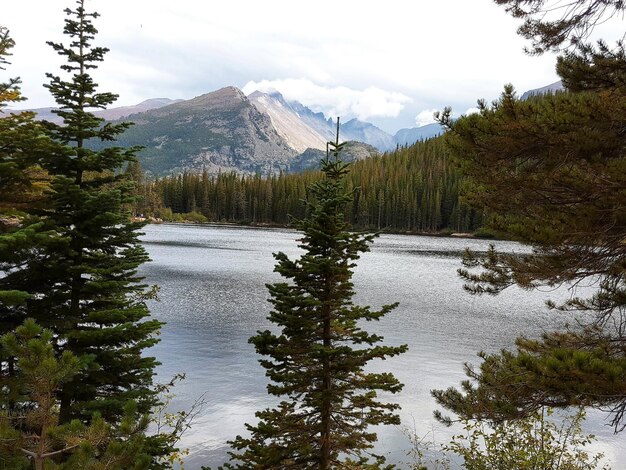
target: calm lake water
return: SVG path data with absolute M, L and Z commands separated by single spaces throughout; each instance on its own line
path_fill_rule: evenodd
M 163 363 L 158 369 L 159 381 L 165 381 L 178 372 L 186 372 L 186 380 L 176 387 L 173 408 L 187 408 L 203 393 L 208 402 L 180 444 L 191 451 L 184 468 L 192 470 L 204 465 L 215 467 L 227 460 L 228 440 L 245 432 L 244 423 L 254 423 L 254 412 L 275 403 L 266 393 L 266 379 L 253 347 L 246 341 L 258 330 L 272 327 L 266 319 L 270 309 L 266 284 L 281 279 L 274 271 L 273 252 L 282 251 L 294 258 L 301 252 L 297 246 L 298 231 L 216 226 L 150 225 L 145 228 L 144 244 L 153 260 L 141 269 L 148 283 L 160 285 L 160 301 L 150 305 L 153 316 L 168 323 L 162 329 L 161 342 L 150 351 Z M 527 293 L 513 288 L 496 297 L 474 297 L 464 292 L 456 273 L 464 247 L 485 251 L 489 242 L 479 240 L 393 235 L 383 235 L 375 241 L 371 251 L 362 256 L 355 271 L 355 303 L 375 307 L 398 301 L 401 305 L 379 322 L 368 324 L 368 329 L 383 335 L 387 345 L 409 344 L 409 353 L 372 365 L 372 370 L 391 370 L 405 385 L 401 393 L 383 398 L 401 404 L 402 426 L 378 428 L 377 452 L 387 455 L 390 462 L 405 466 L 410 445 L 406 435 L 407 428 L 445 443 L 453 431 L 438 424 L 431 415 L 437 406 L 429 393 L 431 389 L 455 386 L 464 378 L 462 363 L 469 361 L 478 364 L 477 352 L 512 348 L 518 335 L 534 336 L 561 326 L 571 318 L 567 315 L 546 311 L 545 299 L 559 299 L 572 294 L 566 290 Z M 600 412 L 590 412 L 586 429 L 600 437 L 592 449 L 604 452 L 615 468 L 626 468 L 626 448 L 621 435 L 614 436 Z M 509 242 L 495 242 L 500 250 L 521 251 L 522 246 Z

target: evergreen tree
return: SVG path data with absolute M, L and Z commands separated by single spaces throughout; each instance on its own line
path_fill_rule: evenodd
M 377 229 L 428 232 L 438 232 L 449 229 L 468 232 L 480 227 L 480 217 L 460 200 L 458 188 L 462 177 L 458 170 L 448 163 L 448 153 L 441 139 L 437 138 L 400 148 L 392 153 L 353 162 L 345 184 L 355 188 L 354 201 L 345 207 L 346 219 L 356 228 L 368 230 Z M 274 175 L 266 178 L 259 175 L 241 177 L 233 173 L 222 173 L 211 179 L 205 171 L 202 175 L 187 172 L 184 177 L 172 176 L 156 181 L 148 181 L 143 184 L 146 197 L 157 194 L 162 205 L 176 213 L 190 212 L 195 205 L 209 220 L 238 222 L 269 223 L 285 225 L 289 223 L 289 214 L 301 219 L 307 215 L 307 208 L 302 202 L 308 185 L 322 177 L 321 171 L 308 171 L 303 173 Z M 149 214 L 177 218 L 164 211 L 155 200 L 147 209 Z M 446 215 L 452 211 L 451 204 L 468 217 L 457 217 L 456 224 Z M 184 214 L 185 219 L 191 219 L 193 214 Z
M 242 463 L 230 468 L 316 468 L 323 469 L 347 467 L 351 462 L 363 465 L 368 461 L 367 452 L 377 437 L 368 426 L 380 424 L 396 424 L 400 421 L 393 412 L 399 406 L 380 402 L 375 391 L 398 392 L 402 386 L 391 373 L 366 373 L 363 367 L 373 359 L 383 359 L 406 351 L 406 346 L 393 347 L 377 345 L 383 338 L 361 329 L 363 321 L 378 320 L 396 306 L 386 305 L 379 311 L 353 305 L 352 269 L 360 253 L 367 251 L 374 236 L 348 232 L 343 210 L 353 197 L 343 189 L 349 165 L 340 161 L 341 143 L 329 143 L 332 150 L 321 163 L 324 178 L 310 186 L 307 202 L 309 216 L 295 224 L 304 233 L 300 247 L 306 252 L 295 262 L 282 253 L 274 254 L 277 261 L 275 270 L 289 281 L 268 285 L 274 309 L 267 318 L 282 329 L 278 335 L 266 330 L 251 338 L 257 352 L 267 358 L 260 361 L 271 381 L 267 392 L 285 399 L 275 408 L 257 412 L 259 424 L 246 426 L 253 436 L 249 438 L 238 437 L 232 444 L 237 451 L 231 454 L 233 459 Z M 377 457 L 377 466 L 385 460 Z
M 76 418 L 88 420 L 96 410 L 106 419 L 114 423 L 121 418 L 128 403 L 137 400 L 139 413 L 147 413 L 155 399 L 150 388 L 156 361 L 143 355 L 144 350 L 155 343 L 160 323 L 146 318 L 149 314 L 145 301 L 149 293 L 135 271 L 148 258 L 138 239 L 140 225 L 129 222 L 129 214 L 124 208 L 131 200 L 133 185 L 121 171 L 124 165 L 135 160 L 135 150 L 110 147 L 97 151 L 90 150 L 85 144 L 90 139 L 112 142 L 129 124 L 105 124 L 88 110 L 95 108 L 103 108 L 117 99 L 113 93 L 98 93 L 90 73 L 108 50 L 91 44 L 97 31 L 91 22 L 98 14 L 85 12 L 84 0 L 79 0 L 74 10 L 68 9 L 64 32 L 71 40 L 69 45 L 49 43 L 67 61 L 61 68 L 70 75 L 66 80 L 51 74 L 48 88 L 58 103 L 62 124 L 44 123 L 47 135 L 56 143 L 39 162 L 53 180 L 45 204 L 36 210 L 47 226 L 47 234 L 27 262 L 6 271 L 0 282 L 0 289 L 29 292 L 26 309 L 9 308 L 2 315 L 2 331 L 15 327 L 4 318 L 22 319 L 27 315 L 54 332 L 55 350 L 70 351 L 78 357 L 92 356 L 91 366 L 63 383 L 59 392 L 61 424 Z
M 34 112 L 16 112 L 8 113 L 5 108 L 10 104 L 23 101 L 19 88 L 20 80 L 16 77 L 0 83 L 0 158 L 0 270 L 6 271 L 23 262 L 37 245 L 41 225 L 35 217 L 26 218 L 24 209 L 35 204 L 45 186 L 45 179 L 36 165 L 37 159 L 46 148 L 47 141 L 42 135 L 42 129 L 34 120 Z M 4 310 L 6 305 L 22 304 L 28 296 L 28 292 L 0 287 L 0 312 Z M 0 70 L 5 70 L 9 62 L 10 51 L 14 44 L 7 29 L 0 26 Z M 17 326 L 19 322 L 11 324 Z
M 490 212 L 490 227 L 534 247 L 531 254 L 520 255 L 499 253 L 492 248 L 484 258 L 468 252 L 461 274 L 468 282 L 466 289 L 473 293 L 497 294 L 513 284 L 529 290 L 542 286 L 594 285 L 594 293 L 584 298 L 574 295 L 562 304 L 549 303 L 550 307 L 586 312 L 578 325 L 567 330 L 546 334 L 539 340 L 517 339 L 517 351 L 481 356 L 484 360 L 477 372 L 468 366 L 467 375 L 474 380 L 463 382 L 461 391 L 452 388 L 433 392 L 440 404 L 464 417 L 499 420 L 527 415 L 545 406 L 589 405 L 609 409 L 615 430 L 623 429 L 626 409 L 626 356 L 625 352 L 626 272 L 626 78 L 626 52 L 621 41 L 612 49 L 601 41 L 597 47 L 579 44 L 577 50 L 567 52 L 558 59 L 557 70 L 567 90 L 563 93 L 533 97 L 525 101 L 518 100 L 511 87 L 507 87 L 501 98 L 491 106 L 480 103 L 480 113 L 452 122 L 448 111 L 442 119 L 451 128 L 446 138 L 467 179 L 466 196 L 473 205 Z M 624 5 L 618 2 L 606 2 L 617 8 Z
M 19 78 L 10 78 L 0 84 L 0 140 L 1 144 L 0 149 L 0 213 L 6 213 L 10 209 L 9 205 L 13 206 L 20 201 L 19 196 L 32 190 L 33 165 L 36 159 L 36 152 L 40 146 L 37 141 L 41 138 L 41 130 L 34 121 L 34 112 L 14 112 L 8 113 L 5 108 L 12 103 L 18 103 L 24 99 L 21 95 L 19 87 L 20 82 Z M 0 26 L 0 70 L 4 71 L 9 63 L 10 50 L 14 47 L 14 42 L 11 38 L 7 28 Z
M 0 273 L 0 333 L 12 331 L 22 322 L 25 314 L 25 302 L 30 296 L 30 286 L 27 282 L 17 285 L 6 281 L 6 274 L 14 271 L 32 259 L 39 246 L 47 241 L 46 223 L 34 216 L 27 211 L 40 203 L 43 189 L 48 185 L 45 176 L 36 164 L 37 160 L 49 147 L 50 141 L 43 136 L 41 126 L 34 121 L 34 113 L 26 112 L 6 112 L 7 105 L 23 100 L 19 88 L 20 79 L 12 78 L 0 83 L 0 167 Z M 4 353 L 2 344 L 0 344 L 0 386 L 6 391 L 6 379 L 15 375 L 17 370 L 16 358 Z M 14 44 L 6 28 L 0 27 L 0 70 L 4 70 L 9 63 L 10 51 Z M 0 413 L 10 413 L 15 411 L 15 402 L 2 396 L 0 400 Z
M 535 54 L 541 54 L 547 51 L 558 51 L 564 47 L 568 49 L 575 48 L 583 44 L 596 25 L 603 23 L 611 16 L 623 14 L 626 9 L 626 3 L 622 0 L 577 0 L 569 2 L 563 2 L 559 0 L 494 0 L 497 4 L 505 7 L 506 11 L 513 16 L 524 20 L 523 24 L 518 28 L 518 33 L 531 41 L 532 47 L 526 51 Z
M 32 319 L 28 319 L 13 332 L 0 338 L 2 346 L 1 353 L 14 356 L 17 361 L 19 374 L 2 381 L 2 403 L 13 402 L 12 411 L 4 409 L 0 415 L 0 467 L 5 468 L 32 468 L 27 459 L 31 461 L 35 469 L 49 468 L 74 469 L 108 468 L 112 470 L 147 469 L 151 460 L 144 450 L 145 439 L 143 432 L 147 423 L 146 418 L 137 420 L 132 404 L 128 406 L 121 425 L 115 430 L 98 415 L 94 416 L 90 425 L 86 426 L 77 419 L 62 426 L 58 422 L 58 402 L 55 393 L 63 384 L 78 373 L 87 364 L 67 350 L 58 359 L 53 349 L 53 332 L 40 328 Z

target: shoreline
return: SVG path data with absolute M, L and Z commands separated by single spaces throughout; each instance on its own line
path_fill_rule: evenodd
M 169 221 L 157 219 L 151 219 L 133 218 L 134 221 L 145 222 L 148 224 L 186 225 L 209 226 L 225 227 L 248 228 L 286 229 L 297 230 L 293 227 L 288 225 L 267 223 L 248 223 L 226 222 L 218 222 L 214 221 L 210 222 L 182 221 Z M 462 232 L 452 232 L 448 231 L 440 232 L 425 232 L 385 229 L 379 230 L 354 230 L 355 232 L 388 234 L 412 236 L 422 236 L 448 238 L 479 239 L 484 240 L 488 239 L 495 240 L 501 240 L 495 237 L 483 237 L 477 236 L 472 233 Z

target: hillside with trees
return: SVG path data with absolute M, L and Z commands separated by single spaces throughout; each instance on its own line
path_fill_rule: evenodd
M 476 230 L 481 224 L 481 213 L 468 207 L 460 198 L 459 191 L 462 179 L 460 172 L 451 162 L 442 139 L 432 139 L 406 147 L 402 147 L 391 153 L 364 159 L 353 164 L 347 179 L 348 188 L 354 191 L 354 199 L 345 210 L 347 220 L 356 228 L 367 229 L 434 233 L 443 231 L 468 232 Z M 241 223 L 288 225 L 291 217 L 303 218 L 308 210 L 303 202 L 308 186 L 322 177 L 320 172 L 312 171 L 296 174 L 282 174 L 269 177 L 255 176 L 243 176 L 233 173 L 227 173 L 212 177 L 206 171 L 201 174 L 185 173 L 172 177 L 143 182 L 141 198 L 136 210 L 139 214 L 171 217 L 167 209 L 178 214 L 199 213 L 209 221 Z M 140 170 L 134 168 L 136 178 L 141 178 Z
M 241 106 L 223 106 L 221 118 L 247 130 L 238 136 L 252 150 L 265 141 L 268 159 L 251 165 L 248 174 L 204 170 L 147 181 L 137 158 L 138 147 L 114 144 L 132 124 L 107 121 L 90 111 L 108 107 L 118 95 L 99 91 L 92 74 L 109 50 L 94 44 L 98 14 L 87 10 L 84 0 L 65 10 L 65 41 L 48 43 L 65 61 L 58 75 L 49 73 L 46 87 L 58 105 L 56 121 L 35 121 L 33 112 L 0 113 L 0 469 L 166 469 L 183 465 L 176 443 L 195 414 L 169 411 L 173 381 L 161 386 L 154 379 L 159 361 L 148 352 L 157 343 L 163 322 L 151 317 L 148 305 L 159 288 L 147 285 L 139 269 L 150 259 L 140 238 L 143 225 L 131 215 L 248 224 L 295 226 L 301 253 L 297 259 L 279 251 L 274 256 L 280 281 L 269 283 L 271 329 L 262 329 L 249 339 L 260 356 L 274 403 L 257 411 L 245 434 L 229 441 L 231 461 L 224 468 L 389 469 L 385 456 L 372 453 L 382 425 L 400 425 L 399 404 L 389 397 L 404 387 L 386 365 L 378 372 L 371 362 L 406 354 L 407 346 L 382 337 L 377 322 L 398 306 L 394 303 L 372 308 L 354 304 L 353 268 L 377 235 L 356 233 L 352 229 L 422 233 L 471 232 L 483 226 L 532 249 L 473 253 L 467 249 L 460 274 L 470 295 L 497 295 L 514 285 L 524 290 L 569 288 L 574 293 L 560 303 L 548 302 L 550 308 L 577 313 L 576 323 L 536 338 L 518 337 L 515 349 L 481 355 L 480 368 L 465 367 L 468 378 L 460 387 L 431 392 L 438 404 L 456 415 L 465 429 L 439 450 L 460 456 L 466 469 L 523 468 L 582 470 L 600 466 L 603 456 L 583 450 L 594 438 L 582 434 L 583 407 L 603 409 L 616 433 L 626 429 L 626 50 L 624 43 L 584 43 L 595 25 L 626 10 L 623 0 L 583 0 L 566 4 L 555 0 L 495 0 L 524 22 L 518 32 L 532 41 L 530 54 L 561 51 L 556 67 L 565 91 L 519 99 L 510 85 L 494 103 L 479 102 L 479 112 L 456 119 L 449 108 L 438 117 L 447 134 L 365 159 L 357 156 L 371 151 L 360 146 L 352 163 L 343 161 L 338 132 L 321 162 L 321 171 L 272 174 L 273 156 L 287 145 L 238 90 L 223 90 L 216 98 L 233 95 Z M 204 111 L 185 124 L 175 103 L 160 113 L 173 113 L 183 134 L 206 139 Z M 17 77 L 0 81 L 0 111 L 22 99 Z M 14 43 L 8 30 L 0 25 L 0 70 L 6 70 Z M 557 427 L 549 417 L 553 408 L 578 408 L 578 412 Z M 238 139 L 226 131 L 208 136 L 224 148 Z M 216 291 L 203 275 L 202 304 Z M 220 345 L 220 355 L 236 355 L 230 338 Z M 426 316 L 416 308 L 417 324 L 430 336 Z M 229 148 L 221 154 L 229 168 L 238 155 Z M 423 470 L 418 436 L 414 436 L 418 460 L 411 468 Z M 350 120 L 347 126 L 367 134 L 369 126 Z M 178 156 L 184 139 L 176 137 L 170 150 Z M 422 303 L 417 279 L 414 290 L 407 297 Z M 219 272 L 213 277 L 232 285 L 234 278 Z M 454 300 L 460 314 L 472 315 L 464 303 Z M 214 361 L 200 345 L 200 362 Z M 231 318 L 233 303 L 218 299 Z M 437 355 L 448 345 L 437 335 Z M 454 419 L 435 412 L 440 421 L 450 425 Z M 395 269 L 399 262 L 385 258 L 386 268 Z M 443 282 L 433 285 L 440 303 Z M 411 373 L 419 360 L 402 363 Z M 309 164 L 317 154 L 308 152 L 303 162 Z M 220 333 L 209 327 L 209 343 Z M 266 142 L 262 128 L 277 138 Z M 414 256 L 409 270 L 425 258 Z M 486 325 L 500 335 L 496 321 Z M 180 281 L 183 272 L 171 270 Z

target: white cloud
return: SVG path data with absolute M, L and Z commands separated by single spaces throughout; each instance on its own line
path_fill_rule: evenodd
M 401 93 L 392 92 L 371 86 L 363 90 L 352 89 L 344 86 L 323 86 L 303 78 L 298 79 L 288 78 L 290 79 L 252 81 L 248 82 L 243 88 L 244 93 L 249 94 L 257 90 L 264 92 L 278 91 L 288 100 L 295 100 L 309 107 L 317 112 L 322 111 L 327 116 L 333 117 L 338 116 L 343 118 L 356 117 L 363 120 L 373 117 L 397 117 L 407 103 L 411 102 L 411 98 Z
M 415 121 L 418 127 L 430 124 L 436 122 L 433 115 L 438 109 L 427 109 L 423 110 L 416 116 Z
M 476 107 L 470 107 L 465 111 L 464 115 L 468 115 L 478 113 L 481 111 Z

